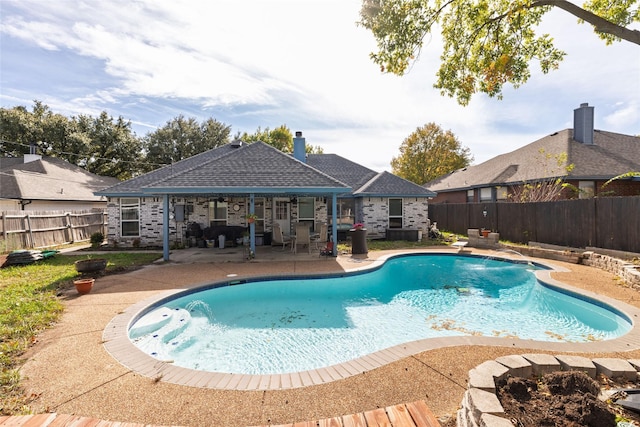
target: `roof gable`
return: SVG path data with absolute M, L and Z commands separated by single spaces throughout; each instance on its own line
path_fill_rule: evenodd
M 422 197 L 436 197 L 435 193 L 423 187 L 385 171 L 378 174 L 360 188 L 354 192 L 354 195 L 361 196 L 376 196 L 380 197 L 385 196 Z

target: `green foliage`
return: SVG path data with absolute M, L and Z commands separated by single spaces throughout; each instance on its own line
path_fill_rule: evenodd
M 20 386 L 20 376 L 18 370 L 21 356 L 34 341 L 39 333 L 56 322 L 63 311 L 63 304 L 57 296 L 59 290 L 71 285 L 71 281 L 79 275 L 74 268 L 75 260 L 87 258 L 83 256 L 65 256 L 59 255 L 29 265 L 11 266 L 0 270 L 0 415 L 8 415 L 28 412 L 26 398 Z M 116 253 L 104 255 L 108 260 L 107 272 L 149 263 L 158 258 L 157 254 Z
M 143 148 L 146 153 L 145 162 L 145 172 L 153 170 L 163 165 L 169 165 L 192 156 L 223 145 L 230 141 L 230 127 L 214 119 L 210 118 L 200 123 L 194 118 L 187 118 L 181 115 L 169 121 L 162 127 L 144 137 L 142 142 Z
M 103 243 L 104 239 L 104 235 L 100 232 L 95 232 L 97 233 L 93 233 L 90 237 L 90 242 L 92 247 L 98 247 Z
M 469 165 L 473 159 L 468 148 L 463 148 L 458 140 L 451 131 L 444 131 L 434 123 L 429 123 L 418 129 L 404 140 L 400 147 L 400 155 L 391 159 L 392 173 L 417 184 L 422 185 L 432 180 Z
M 605 182 L 602 186 L 603 188 L 610 184 L 610 183 L 614 181 L 623 179 L 636 177 L 640 177 L 640 172 L 628 172 L 614 177 Z
M 249 143 L 260 141 L 270 145 L 286 153 L 293 153 L 293 135 L 290 129 L 286 125 L 282 125 L 279 127 L 271 131 L 268 127 L 263 130 L 259 126 L 255 133 L 249 134 L 245 132 L 241 134 L 237 134 L 235 139 L 238 139 L 244 142 Z M 317 146 L 306 145 L 306 153 L 310 154 L 312 153 L 321 154 L 323 151 L 321 147 Z
M 55 114 L 45 105 L 36 100 L 30 113 L 26 107 L 19 106 L 8 109 L 0 108 L 0 136 L 2 140 L 2 153 L 6 156 L 20 157 L 29 152 L 31 143 L 37 147 L 37 154 L 64 159 L 68 162 L 100 175 L 126 179 L 136 173 L 135 166 L 141 155 L 140 141 L 131 130 L 131 124 L 120 117 L 116 121 L 104 111 L 96 118 L 86 115 L 68 118 L 59 114 Z
M 373 61 L 380 66 L 381 71 L 402 75 L 406 72 L 410 65 L 420 54 L 425 37 L 437 28 L 442 34 L 443 50 L 435 87 L 444 95 L 456 98 L 461 105 L 467 105 L 472 95 L 479 92 L 501 99 L 504 85 L 508 83 L 517 88 L 531 76 L 530 63 L 537 61 L 543 74 L 557 68 L 566 53 L 554 47 L 552 37 L 547 34 L 536 35 L 535 30 L 546 13 L 556 6 L 593 25 L 600 36 L 609 42 L 622 38 L 633 43 L 640 44 L 640 33 L 623 27 L 640 19 L 639 11 L 632 6 L 639 0 L 592 0 L 582 9 L 564 0 L 447 0 L 363 0 L 360 24 L 371 31 L 378 43 L 378 52 L 370 55 Z

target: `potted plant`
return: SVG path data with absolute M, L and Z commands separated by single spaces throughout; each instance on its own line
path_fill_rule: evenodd
M 245 216 L 249 224 L 254 223 L 258 218 L 258 216 L 254 213 L 250 213 Z
M 86 294 L 90 292 L 95 281 L 95 279 L 93 278 L 80 278 L 82 279 L 77 279 L 73 281 L 74 285 L 75 286 L 78 293 L 82 295 Z
M 102 258 L 95 259 L 91 258 L 79 260 L 74 263 L 77 272 L 82 273 L 99 272 L 105 270 L 107 265 L 107 260 Z

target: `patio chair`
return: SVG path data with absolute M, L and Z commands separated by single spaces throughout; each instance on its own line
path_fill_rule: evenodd
M 317 236 L 311 239 L 315 244 L 316 249 L 320 249 L 325 247 L 327 242 L 328 242 L 328 228 L 326 223 L 322 223 L 320 227 L 320 231 L 318 236 Z
M 297 254 L 297 245 L 306 245 L 308 249 L 309 254 L 311 254 L 311 247 L 310 230 L 308 224 L 297 224 L 296 227 L 296 232 L 293 244 L 293 252 Z
M 282 250 L 284 250 L 287 246 L 292 244 L 292 239 L 288 236 L 284 236 L 284 235 L 280 226 L 278 223 L 273 223 L 273 230 L 272 243 L 275 244 L 282 245 Z

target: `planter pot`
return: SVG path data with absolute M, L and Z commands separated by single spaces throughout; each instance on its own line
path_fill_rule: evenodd
M 74 284 L 78 293 L 82 295 L 90 292 L 95 281 L 95 279 L 93 278 L 89 278 L 85 279 L 82 279 L 74 280 Z
M 80 260 L 75 262 L 76 271 L 81 273 L 96 272 L 103 271 L 106 267 L 107 263 L 107 259 L 89 259 L 85 260 Z
M 481 232 L 483 237 L 486 238 L 488 237 L 491 231 L 489 230 L 482 230 Z

